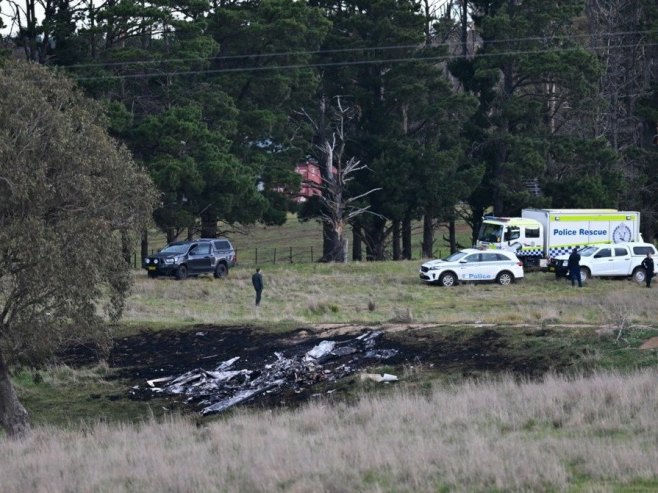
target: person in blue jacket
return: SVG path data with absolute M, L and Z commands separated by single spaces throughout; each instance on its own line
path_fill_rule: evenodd
M 576 279 L 579 287 L 582 287 L 582 282 L 580 272 L 580 267 L 579 263 L 581 258 L 577 248 L 573 248 L 573 249 L 568 259 L 569 276 L 571 280 L 571 285 L 575 286 Z

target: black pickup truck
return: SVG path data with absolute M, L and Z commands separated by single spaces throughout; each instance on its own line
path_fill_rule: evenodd
M 236 264 L 236 256 L 234 247 L 228 239 L 224 238 L 215 239 L 202 239 L 191 241 L 184 241 L 171 243 L 158 252 L 144 259 L 143 267 L 147 272 L 149 277 L 168 276 L 173 276 L 180 280 L 193 276 L 206 273 L 212 273 L 217 279 L 228 275 L 229 268 Z

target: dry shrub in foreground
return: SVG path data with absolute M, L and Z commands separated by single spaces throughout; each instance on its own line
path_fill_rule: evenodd
M 23 441 L 0 441 L 0 475 L 3 493 L 31 491 L 252 492 L 407 491 L 411 492 L 450 491 L 567 491 L 577 475 L 589 478 L 593 487 L 642 480 L 658 483 L 658 433 L 655 426 L 655 411 L 658 407 L 657 370 L 647 370 L 630 375 L 602 374 L 572 380 L 550 376 L 542 383 L 516 383 L 510 378 L 494 383 L 470 383 L 447 388 L 436 388 L 426 397 L 401 391 L 385 397 L 364 397 L 355 405 L 316 403 L 294 412 L 239 413 L 200 428 L 180 417 L 161 424 L 111 426 L 100 424 L 84 432 L 42 428 Z

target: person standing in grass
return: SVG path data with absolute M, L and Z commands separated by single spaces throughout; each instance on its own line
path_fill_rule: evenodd
M 256 272 L 252 276 L 252 283 L 256 293 L 255 304 L 257 306 L 259 306 L 261 299 L 261 294 L 264 286 L 263 281 L 262 275 L 260 271 L 260 268 L 256 268 Z
M 582 282 L 580 272 L 580 267 L 579 263 L 581 258 L 578 252 L 578 248 L 573 248 L 568 260 L 568 266 L 571 283 L 572 287 L 575 286 L 576 279 L 579 287 L 582 287 Z
M 641 264 L 644 269 L 645 269 L 646 275 L 645 279 L 647 288 L 651 288 L 651 281 L 654 274 L 654 262 L 652 256 L 649 251 L 646 256 L 643 260 Z

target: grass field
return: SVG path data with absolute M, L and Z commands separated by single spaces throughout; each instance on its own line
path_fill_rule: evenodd
M 142 331 L 199 330 L 200 324 L 222 327 L 247 326 L 286 337 L 287 331 L 302 328 L 329 334 L 339 325 L 378 328 L 420 358 L 398 367 L 378 366 L 369 371 L 397 373 L 401 380 L 392 386 L 351 378 L 317 390 L 319 396 L 305 405 L 270 409 L 239 410 L 204 420 L 168 400 L 137 401 L 126 398 L 131 383 L 117 377 L 116 370 L 104 364 L 81 368 L 62 366 L 16 369 L 14 382 L 37 427 L 32 436 L 16 442 L 0 438 L 0 491 L 143 492 L 342 492 L 500 492 L 504 491 L 635 492 L 658 491 L 658 435 L 656 429 L 658 349 L 639 349 L 649 338 L 658 337 L 655 291 L 626 280 L 594 279 L 581 289 L 542 273 L 531 273 L 514 285 L 469 284 L 448 288 L 423 285 L 418 278 L 419 261 L 331 264 L 296 262 L 262 263 L 265 282 L 262 305 L 256 309 L 250 280 L 254 265 L 243 257 L 225 280 L 204 276 L 179 282 L 171 279 L 148 279 L 144 271 L 136 270 L 123 322 L 114 329 L 123 338 Z M 281 244 L 298 233 L 269 229 L 254 233 L 247 245 Z M 463 357 L 493 363 L 479 367 Z
M 656 292 L 624 279 L 594 279 L 581 289 L 572 287 L 564 280 L 558 281 L 551 275 L 538 272 L 528 274 L 525 279 L 506 287 L 490 284 L 473 284 L 447 288 L 423 285 L 418 278 L 419 260 L 374 263 L 322 264 L 279 264 L 263 267 L 265 286 L 262 305 L 257 309 L 253 306 L 252 268 L 241 266 L 232 269 L 227 279 L 216 280 L 209 276 L 191 279 L 181 283 L 168 279 L 148 279 L 144 271 L 135 273 L 135 283 L 128 301 L 124 320 L 130 324 L 149 324 L 172 325 L 202 323 L 222 324 L 243 323 L 272 325 L 278 323 L 382 323 L 392 321 L 444 323 L 551 324 L 589 324 L 622 327 L 630 325 L 652 325 L 655 321 Z

